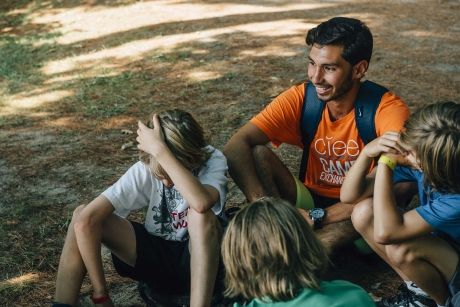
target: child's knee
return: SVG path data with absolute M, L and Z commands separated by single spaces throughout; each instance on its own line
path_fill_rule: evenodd
M 354 206 L 351 218 L 353 225 L 358 232 L 362 232 L 363 231 L 372 224 L 373 220 L 373 215 L 372 198 L 367 198 L 358 203 Z
M 79 206 L 75 208 L 72 215 L 72 219 L 73 221 L 77 219 L 79 216 L 82 210 L 84 209 L 85 205 L 79 205 Z
M 388 258 L 393 265 L 397 267 L 402 267 L 409 264 L 413 263 L 417 259 L 414 251 L 410 244 L 406 243 L 402 243 L 398 244 L 385 245 L 385 251 Z
M 85 205 L 81 205 L 77 207 L 76 207 L 73 212 L 72 215 L 71 223 L 70 223 L 68 231 L 69 230 L 74 230 L 75 226 L 75 224 L 79 222 L 81 215 L 82 210 L 85 208 Z

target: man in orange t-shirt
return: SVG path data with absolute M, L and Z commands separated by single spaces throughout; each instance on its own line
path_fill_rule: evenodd
M 277 146 L 285 142 L 303 148 L 300 124 L 302 109 L 305 93 L 305 84 L 292 87 L 280 95 L 233 136 L 226 145 L 224 151 L 228 160 L 230 174 L 250 202 L 264 196 L 276 196 L 284 198 L 297 206 L 306 220 L 317 228 L 319 237 L 330 251 L 333 247 L 352 241 L 356 234 L 349 219 L 354 205 L 340 202 L 340 188 L 346 172 L 356 160 L 364 145 L 358 134 L 356 125 L 354 108 L 361 81 L 367 71 L 372 52 L 373 38 L 367 26 L 360 20 L 342 17 L 335 17 L 308 31 L 306 39 L 307 45 L 311 46 L 309 57 L 308 74 L 309 81 L 314 85 L 318 98 L 326 104 L 317 131 L 310 145 L 306 175 L 303 183 L 293 176 L 280 159 L 265 145 L 269 142 Z M 409 110 L 402 100 L 390 92 L 386 92 L 382 97 L 375 116 L 376 135 L 379 137 L 389 131 L 399 132 L 408 116 Z M 314 206 L 315 210 L 309 211 L 302 209 Z

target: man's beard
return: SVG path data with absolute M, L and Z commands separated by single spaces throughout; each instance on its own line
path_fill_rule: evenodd
M 325 103 L 339 98 L 343 96 L 349 92 L 353 86 L 352 73 L 352 71 L 351 70 L 349 74 L 347 77 L 344 82 L 331 97 L 328 97 L 324 99 L 320 99 L 322 98 L 318 96 L 319 99 Z

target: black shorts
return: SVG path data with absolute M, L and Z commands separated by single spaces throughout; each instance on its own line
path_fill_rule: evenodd
M 149 234 L 143 225 L 136 222 L 131 221 L 136 237 L 136 247 L 137 259 L 134 267 L 125 263 L 112 253 L 112 258 L 114 266 L 119 275 L 147 283 L 152 290 L 165 294 L 178 295 L 188 294 L 190 291 L 190 263 L 189 240 L 182 242 L 165 240 L 159 237 Z
M 131 221 L 136 237 L 136 247 L 137 259 L 134 267 L 125 263 L 112 253 L 112 258 L 114 266 L 119 275 L 139 281 L 143 281 L 155 292 L 167 295 L 189 295 L 190 291 L 190 282 L 191 278 L 190 263 L 189 240 L 182 242 L 166 240 L 148 233 L 143 225 L 139 223 Z M 220 258 L 218 272 L 214 289 L 216 291 L 222 291 L 224 272 L 222 260 Z

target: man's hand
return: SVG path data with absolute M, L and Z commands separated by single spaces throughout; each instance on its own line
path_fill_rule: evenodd
M 154 157 L 158 157 L 162 153 L 168 148 L 164 140 L 164 136 L 160 124 L 159 119 L 157 114 L 154 114 L 152 119 L 153 125 L 153 129 L 149 128 L 140 121 L 138 123 L 137 137 L 136 140 L 138 143 L 138 149 L 142 150 Z
M 386 133 L 372 141 L 364 147 L 363 151 L 366 156 L 370 158 L 375 158 L 383 153 L 396 154 L 406 154 L 406 150 L 403 148 L 399 142 L 400 137 L 399 133 L 395 132 L 386 132 Z
M 314 224 L 313 220 L 310 218 L 309 211 L 304 209 L 297 208 L 300 213 L 302 216 L 313 229 Z

